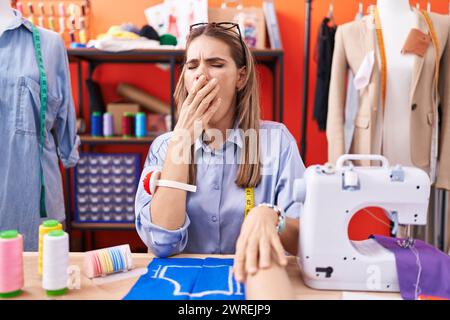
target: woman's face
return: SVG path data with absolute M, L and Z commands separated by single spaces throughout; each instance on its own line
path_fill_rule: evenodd
M 187 51 L 186 67 L 184 77 L 185 85 L 188 92 L 192 90 L 195 80 L 204 75 L 209 82 L 213 78 L 217 79 L 220 89 L 217 97 L 222 99 L 221 107 L 214 115 L 209 123 L 213 124 L 234 115 L 235 101 L 236 91 L 243 86 L 245 75 L 242 69 L 238 69 L 231 55 L 230 49 L 228 45 L 222 41 L 211 37 L 202 35 L 192 41 Z

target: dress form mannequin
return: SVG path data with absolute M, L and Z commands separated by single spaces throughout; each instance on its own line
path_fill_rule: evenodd
M 8 27 L 15 17 L 13 10 L 10 5 L 10 0 L 0 0 L 0 36 L 1 36 L 7 27 Z
M 415 59 L 413 54 L 402 54 L 401 51 L 410 31 L 416 24 L 417 18 L 417 14 L 411 10 L 409 0 L 377 0 L 377 6 L 381 22 L 387 62 L 387 86 L 384 121 L 377 121 L 380 125 L 378 139 L 382 139 L 378 144 L 379 151 L 388 158 L 392 165 L 398 164 L 412 166 L 410 147 L 410 121 L 411 111 L 410 100 L 411 84 Z M 379 118 L 382 116 L 380 111 Z

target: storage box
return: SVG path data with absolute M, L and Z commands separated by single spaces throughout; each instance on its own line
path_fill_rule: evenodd
M 130 103 L 111 103 L 107 105 L 107 112 L 111 113 L 113 115 L 114 127 L 114 135 L 122 135 L 122 117 L 125 111 L 126 112 L 130 112 L 135 114 L 136 113 L 140 111 L 140 107 L 138 104 Z
M 261 49 L 265 49 L 266 39 L 266 27 L 263 9 L 259 7 L 245 7 L 241 9 L 227 7 L 225 8 L 208 8 L 208 22 L 234 22 L 240 24 L 241 33 L 244 40 L 250 48 Z

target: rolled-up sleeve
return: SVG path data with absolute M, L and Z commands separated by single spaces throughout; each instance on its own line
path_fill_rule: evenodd
M 287 217 L 294 218 L 299 218 L 302 210 L 302 204 L 294 201 L 293 189 L 295 179 L 302 179 L 305 169 L 305 167 L 300 155 L 295 139 L 285 127 L 282 133 L 282 138 L 281 145 L 283 150 L 280 157 L 280 163 L 276 188 L 276 202 L 278 206 L 284 210 Z
M 61 103 L 57 112 L 54 128 L 56 131 L 57 142 L 58 150 L 57 148 L 58 155 L 64 167 L 67 168 L 75 166 L 79 159 L 79 155 L 78 148 L 80 144 L 80 139 L 76 131 L 76 117 L 74 104 L 72 96 L 71 82 L 69 72 L 69 67 L 68 63 L 67 52 L 62 41 L 58 41 L 58 53 L 54 55 L 61 58 L 57 74 L 57 83 L 61 85 L 58 89 L 61 99 Z
M 136 228 L 139 235 L 142 240 L 152 252 L 154 254 L 159 257 L 165 257 L 176 254 L 181 253 L 186 246 L 188 238 L 188 234 L 187 230 L 190 223 L 189 217 L 185 213 L 185 222 L 183 226 L 176 230 L 168 230 L 152 223 L 151 218 L 151 204 L 152 197 L 144 190 L 143 181 L 148 173 L 155 170 L 162 169 L 167 149 L 167 142 L 169 138 L 169 134 L 165 134 L 155 139 L 150 148 L 146 159 L 143 171 L 141 175 L 135 201 Z

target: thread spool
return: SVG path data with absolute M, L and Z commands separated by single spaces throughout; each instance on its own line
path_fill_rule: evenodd
M 126 112 L 123 114 L 122 121 L 122 133 L 124 137 L 132 137 L 133 135 L 133 117 L 134 117 L 132 113 L 128 112 Z
M 43 240 L 45 235 L 54 230 L 62 230 L 62 225 L 56 220 L 47 220 L 42 223 L 39 227 L 39 237 L 38 250 L 39 254 L 38 269 L 38 274 L 42 276 L 43 249 Z
M 359 183 L 359 179 L 358 175 L 355 171 L 351 170 L 346 170 L 344 173 L 344 186 L 348 188 L 357 188 Z
M 103 127 L 102 122 L 102 116 L 101 112 L 93 112 L 91 116 L 91 135 L 94 136 L 98 136 L 96 137 L 102 136 Z
M 124 245 L 86 252 L 84 263 L 84 267 L 85 273 L 88 278 L 94 278 L 120 272 L 125 272 L 134 269 L 131 252 L 129 245 Z
M 15 230 L 8 230 L 0 233 L 0 298 L 9 298 L 17 296 L 21 294 L 24 283 L 23 266 L 23 237 Z
M 80 18 L 80 26 L 79 35 L 80 43 L 85 44 L 87 43 L 87 36 L 85 26 L 85 20 L 83 12 L 83 16 L 83 17 Z M 84 5 L 83 7 L 83 11 L 84 12 L 84 9 Z
M 44 246 L 43 261 L 43 270 L 42 285 L 48 296 L 58 296 L 67 293 L 68 274 L 67 272 L 69 264 L 69 241 L 68 234 L 61 230 L 54 230 L 45 235 L 44 234 L 43 248 Z
M 103 134 L 105 137 L 109 137 L 113 136 L 114 132 L 113 123 L 113 115 L 110 113 L 107 113 L 103 114 Z
M 136 137 L 140 138 L 148 136 L 147 135 L 146 115 L 146 114 L 142 112 L 140 112 L 136 114 L 135 121 L 135 133 Z

